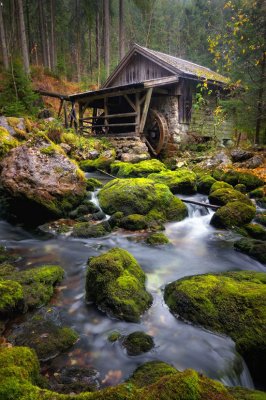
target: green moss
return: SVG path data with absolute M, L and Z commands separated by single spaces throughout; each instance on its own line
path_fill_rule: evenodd
M 40 151 L 43 154 L 47 155 L 52 156 L 57 153 L 61 153 L 61 154 L 65 155 L 65 153 L 61 146 L 55 144 L 51 141 L 50 140 L 50 144 L 41 148 Z
M 264 192 L 263 188 L 259 188 L 257 189 L 256 189 L 250 192 L 249 195 L 252 198 L 259 199 L 264 197 Z
M 166 168 L 164 164 L 158 160 L 157 159 L 154 159 L 150 160 L 146 160 L 135 164 L 131 163 L 123 162 L 116 162 L 111 165 L 111 170 L 112 174 L 113 174 L 120 178 L 127 177 L 125 178 L 134 177 L 145 177 L 150 174 L 152 173 L 156 173 L 161 171 L 166 170 Z
M 0 314 L 3 313 L 7 313 L 11 311 L 17 307 L 19 302 L 22 302 L 23 298 L 23 292 L 22 287 L 19 283 L 9 280 L 4 280 L 0 279 Z
M 13 290 L 17 289 L 20 297 L 20 288 L 22 288 L 23 293 L 23 297 L 22 301 L 25 311 L 29 308 L 35 308 L 47 303 L 53 294 L 55 284 L 62 279 L 64 272 L 62 268 L 58 266 L 44 266 L 22 271 L 17 271 L 12 268 L 8 268 L 4 265 L 0 265 L 0 275 L 3 281 L 13 281 Z M 9 305 L 12 309 L 14 307 L 13 302 Z
M 155 182 L 162 183 L 166 185 L 170 188 L 171 192 L 175 194 L 179 193 L 186 194 L 192 194 L 196 192 L 196 174 L 188 169 L 179 169 L 175 171 L 162 171 L 159 173 L 154 173 L 149 175 L 148 178 L 154 180 Z
M 244 184 L 246 187 L 248 191 L 254 190 L 258 187 L 263 185 L 263 181 L 259 178 L 252 174 L 248 173 L 244 173 L 232 170 L 226 172 L 220 176 L 220 180 L 224 181 L 234 186 L 238 184 Z
M 115 387 L 109 387 L 100 391 L 66 395 L 39 388 L 35 385 L 35 378 L 39 371 L 39 365 L 35 354 L 30 349 L 16 347 L 4 349 L 4 359 L 9 360 L 2 365 L 0 360 L 0 378 L 2 376 L 0 388 L 0 400 L 115 400 L 153 400 L 157 399 L 164 400 L 265 400 L 265 393 L 241 388 L 227 388 L 220 383 L 210 379 L 192 370 L 186 370 L 180 373 L 174 368 L 169 365 L 159 361 L 148 362 L 139 367 L 128 381 Z M 14 357 L 11 361 L 9 353 L 13 353 Z
M 99 237 L 105 236 L 111 232 L 111 228 L 108 222 L 104 221 L 96 224 L 93 224 L 89 222 L 83 222 L 75 224 L 73 228 L 72 236 L 77 237 L 89 238 L 90 237 L 94 238 Z
M 96 169 L 101 169 L 106 170 L 104 169 L 109 169 L 110 165 L 114 162 L 116 154 L 115 150 L 114 149 L 110 149 L 102 152 L 99 157 L 93 160 L 89 159 L 88 160 L 80 161 L 80 168 L 85 171 L 92 171 Z
M 146 215 L 152 212 L 158 212 L 164 220 L 181 220 L 187 216 L 187 209 L 183 202 L 172 194 L 167 186 L 162 184 L 158 184 L 149 179 L 143 178 L 132 178 L 130 179 L 116 179 L 108 183 L 100 190 L 99 195 L 100 206 L 102 207 L 103 211 L 110 215 L 118 211 L 124 213 L 125 215 L 136 214 Z
M 0 159 L 6 155 L 11 149 L 18 146 L 19 144 L 19 143 L 15 138 L 11 136 L 7 130 L 1 126 L 0 127 Z
M 225 205 L 230 202 L 235 202 L 235 201 L 252 206 L 253 205 L 250 199 L 244 194 L 236 190 L 228 188 L 222 188 L 211 192 L 209 195 L 209 201 L 211 204 L 220 205 Z
M 264 226 L 266 226 L 266 212 L 258 212 L 255 217 L 255 221 L 259 223 Z
M 99 188 L 103 186 L 103 184 L 98 180 L 94 178 L 88 178 L 90 179 L 86 179 L 86 189 L 89 191 L 95 191 L 96 188 Z
M 130 382 L 137 387 L 140 388 L 150 385 L 156 382 L 161 378 L 167 376 L 177 374 L 177 370 L 169 364 L 159 361 L 152 361 L 144 364 L 137 368 L 127 382 Z
M 132 333 L 125 337 L 124 338 L 122 343 L 123 347 L 125 347 L 128 355 L 133 356 L 141 354 L 149 351 L 154 347 L 154 343 L 153 338 L 145 333 L 140 331 L 137 331 Z
M 66 350 L 70 347 L 77 341 L 78 337 L 77 333 L 70 328 L 57 326 L 51 321 L 45 319 L 40 315 L 37 314 L 28 321 L 21 325 L 20 329 L 17 333 L 15 332 L 9 339 L 17 345 L 29 346 L 30 348 L 34 349 L 40 361 L 45 361 Z
M 261 225 L 252 223 L 250 224 L 249 224 L 244 227 L 248 234 L 250 236 L 255 239 L 266 240 L 266 231 Z
M 121 227 L 125 229 L 134 231 L 136 230 L 140 230 L 147 229 L 148 227 L 148 223 L 146 217 L 142 215 L 138 214 L 131 214 L 131 215 L 124 217 L 120 220 L 119 225 Z
M 238 201 L 233 201 L 235 202 L 230 202 L 218 209 L 212 217 L 210 223 L 212 225 L 218 228 L 232 228 L 236 226 L 241 226 L 249 223 L 254 218 L 256 211 L 254 207 L 243 203 Z
M 233 189 L 233 186 L 225 182 L 220 181 L 216 181 L 216 183 L 215 181 L 211 187 L 210 191 L 210 195 L 211 193 L 217 191 L 215 190 L 226 188 Z
M 184 319 L 203 326 L 208 329 L 228 334 L 235 340 L 237 349 L 243 356 L 249 367 L 253 376 L 259 380 L 262 378 L 262 372 L 265 366 L 266 340 L 264 333 L 264 326 L 266 322 L 265 302 L 266 296 L 266 274 L 264 273 L 249 271 L 242 271 L 240 272 L 230 272 L 214 275 L 209 274 L 189 277 L 174 282 L 166 286 L 164 298 L 170 309 L 174 313 L 179 315 Z
M 86 279 L 86 294 L 87 300 L 93 301 L 103 310 L 115 316 L 115 317 L 129 321 L 138 321 L 141 315 L 150 305 L 152 301 L 151 295 L 145 289 L 145 275 L 141 268 L 133 256 L 125 250 L 117 248 L 113 248 L 108 252 L 97 257 L 91 258 L 88 263 L 88 267 Z
M 146 240 L 146 243 L 153 246 L 169 244 L 170 243 L 168 238 L 162 233 L 155 233 L 150 235 L 149 235 Z
M 243 238 L 238 241 L 234 243 L 234 248 L 246 254 L 262 263 L 266 263 L 266 243 L 265 241 L 246 238 Z M 265 235 L 265 230 L 264 233 Z
M 235 185 L 234 189 L 242 193 L 246 193 L 247 192 L 247 188 L 246 187 L 244 184 L 238 184 L 236 185 Z
M 112 332 L 108 335 L 108 339 L 110 342 L 114 342 L 121 338 L 121 333 L 117 332 L 118 331 L 114 331 Z
M 209 194 L 210 190 L 212 186 L 216 181 L 211 175 L 202 175 L 198 180 L 197 185 L 197 189 L 199 193 L 208 194 Z

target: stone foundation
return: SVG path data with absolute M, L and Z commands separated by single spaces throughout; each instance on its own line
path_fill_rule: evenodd
M 150 158 L 150 154 L 149 153 L 148 148 L 144 142 L 138 137 L 134 137 L 119 136 L 115 137 L 108 137 L 108 141 L 115 147 L 116 151 L 116 159 L 126 162 L 130 162 L 135 163 L 141 161 L 146 160 Z

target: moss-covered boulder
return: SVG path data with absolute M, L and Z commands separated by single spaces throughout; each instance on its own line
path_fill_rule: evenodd
M 149 335 L 141 331 L 136 331 L 124 337 L 122 343 L 123 346 L 126 350 L 128 355 L 133 356 L 148 352 L 149 351 L 154 347 L 154 343 L 153 338 Z
M 184 194 L 192 194 L 196 192 L 196 174 L 188 169 L 177 169 L 179 170 L 172 171 L 168 170 L 164 171 L 164 170 L 159 173 L 154 173 L 149 175 L 148 178 L 153 180 L 156 182 L 164 184 L 168 186 L 172 193 L 177 194 L 179 193 Z
M 187 209 L 183 202 L 172 194 L 168 187 L 162 184 L 159 184 L 149 179 L 143 178 L 132 178 L 130 179 L 116 179 L 108 183 L 100 190 L 99 195 L 100 207 L 108 214 L 113 214 L 118 211 L 122 212 L 126 215 L 136 214 L 147 215 L 148 218 L 166 221 L 176 220 L 178 221 L 184 219 L 187 215 Z
M 166 170 L 166 166 L 163 163 L 156 159 L 146 160 L 137 163 L 118 162 L 116 162 L 111 165 L 111 172 L 115 175 L 120 178 L 139 177 L 146 177 L 152 173 L 157 173 Z
M 225 182 L 221 181 L 215 181 L 211 187 L 210 190 L 210 195 L 213 191 L 214 192 L 219 189 L 225 189 L 223 188 L 233 189 L 233 186 Z
M 146 243 L 152 246 L 165 245 L 170 243 L 169 238 L 168 240 L 167 236 L 160 232 L 157 232 L 150 235 L 146 238 Z
M 19 143 L 6 129 L 1 126 L 0 127 L 0 159 L 4 157 L 10 150 L 19 145 Z
M 8 338 L 14 345 L 21 346 L 27 346 L 34 349 L 40 361 L 46 361 L 56 356 L 70 347 L 77 341 L 78 337 L 77 333 L 70 328 L 58 326 L 50 320 L 46 320 L 42 315 L 37 314 L 26 322 L 21 324 L 19 328 L 14 331 Z
M 199 193 L 205 194 L 209 194 L 212 186 L 216 181 L 211 175 L 202 175 L 198 180 L 197 185 L 197 189 Z
M 263 372 L 266 366 L 266 342 L 265 331 L 266 315 L 265 311 L 266 307 L 266 274 L 264 273 L 249 271 L 243 271 L 239 272 L 230 272 L 214 275 L 210 274 L 194 276 L 186 278 L 173 282 L 166 286 L 164 297 L 171 311 L 184 319 L 203 326 L 208 329 L 224 333 L 230 336 L 236 343 L 236 348 L 243 356 L 249 367 L 253 377 L 259 381 L 263 379 Z
M 235 249 L 244 253 L 257 260 L 262 263 L 266 263 L 266 243 L 265 241 L 247 238 L 242 238 L 234 243 L 234 245 Z
M 55 284 L 63 278 L 64 270 L 58 266 L 43 266 L 21 271 L 17 271 L 12 265 L 2 264 L 0 267 L 0 277 L 2 288 L 3 299 L 5 299 L 5 304 L 1 312 L 6 312 L 11 309 L 18 311 L 26 311 L 29 309 L 35 308 L 47 303 L 53 294 Z
M 86 179 L 86 187 L 88 191 L 93 191 L 98 188 L 102 187 L 103 185 L 100 181 L 94 178 L 90 178 Z
M 90 222 L 82 222 L 78 223 L 73 226 L 72 236 L 74 237 L 89 238 L 95 238 L 104 236 L 108 235 L 111 231 L 111 227 L 107 221 L 104 221 L 96 224 L 94 224 Z
M 88 301 L 94 301 L 100 309 L 120 319 L 131 321 L 138 321 L 142 313 L 152 304 L 152 298 L 145 288 L 145 275 L 135 258 L 131 254 L 124 250 L 119 248 L 114 248 L 104 254 L 89 259 L 86 280 L 86 297 Z
M 1 163 L 2 168 L 0 178 L 2 186 L 13 199 L 13 210 L 15 215 L 19 215 L 22 219 L 27 221 L 31 218 L 35 221 L 46 218 L 51 215 L 62 216 L 73 209 L 85 197 L 86 191 L 86 180 L 83 172 L 64 153 L 61 148 L 53 143 L 43 136 L 37 136 L 33 141 L 33 139 L 11 150 Z
M 149 225 L 147 219 L 144 215 L 136 214 L 132 214 L 122 218 L 119 223 L 119 225 L 120 227 L 125 229 L 134 231 L 136 230 L 140 230 L 147 229 Z
M 255 217 L 254 220 L 264 226 L 266 226 L 266 212 L 258 212 Z
M 84 160 L 79 163 L 81 169 L 89 172 L 98 169 L 102 169 L 104 170 L 109 169 L 110 165 L 114 162 L 116 154 L 115 150 L 113 149 L 103 151 L 96 159 L 90 159 Z
M 245 185 L 243 184 L 239 184 L 235 185 L 234 189 L 240 192 L 245 194 L 246 192 L 247 194 L 247 189 Z
M 265 242 L 266 238 L 266 229 L 261 226 L 261 225 L 253 223 L 249 223 L 251 224 L 248 224 L 244 227 L 249 236 L 250 236 L 255 239 L 264 240 Z
M 220 205 L 224 205 L 228 203 L 229 202 L 233 202 L 235 201 L 252 206 L 253 204 L 249 198 L 244 194 L 236 190 L 228 188 L 222 188 L 211 192 L 208 197 L 211 204 Z
M 251 222 L 255 215 L 256 211 L 255 207 L 246 204 L 238 201 L 233 201 L 235 202 L 230 202 L 218 209 L 213 215 L 211 219 L 210 224 L 217 228 L 232 228 L 242 226 Z
M 258 187 L 263 185 L 263 180 L 252 174 L 248 173 L 239 172 L 234 170 L 229 170 L 221 175 L 219 180 L 225 181 L 226 182 L 234 186 L 238 184 L 242 184 L 246 186 L 247 190 L 250 191 L 255 189 Z
M 14 347 L 0 349 L 0 400 L 7 400 L 120 400 L 203 400 L 265 400 L 265 393 L 241 388 L 229 388 L 218 382 L 208 378 L 197 372 L 192 370 L 187 370 L 180 372 L 166 363 L 158 361 L 149 362 L 140 366 L 128 381 L 115 387 L 110 387 L 94 392 L 86 392 L 78 394 L 60 394 L 49 390 L 43 389 L 37 386 L 40 379 L 38 361 L 35 353 L 28 348 L 22 347 Z M 92 388 L 89 383 L 88 389 Z M 80 374 L 78 371 L 78 379 Z

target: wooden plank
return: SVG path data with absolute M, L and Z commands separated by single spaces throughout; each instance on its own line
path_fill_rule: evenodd
M 139 131 L 141 135 L 143 132 L 146 121 L 147 116 L 149 107 L 152 94 L 153 88 L 149 88 L 147 92 L 147 94 L 145 100 L 142 114 Z
M 91 126 L 94 128 L 103 127 L 118 127 L 131 126 L 135 126 L 138 124 L 134 123 L 123 123 L 107 124 L 109 123 L 102 125 L 92 125 L 91 123 L 87 123 L 86 126 L 90 125 Z
M 107 97 L 104 97 L 104 116 L 108 115 L 108 102 Z M 104 124 L 107 128 L 108 122 L 106 118 L 105 117 L 104 122 Z
M 175 75 L 173 76 L 169 76 L 156 79 L 149 80 L 144 82 L 144 87 L 147 88 L 155 87 L 164 85 L 169 84 L 171 84 L 179 81 L 179 77 Z
M 132 112 L 130 113 L 126 113 L 114 114 L 103 116 L 94 116 L 83 118 L 83 121 L 94 119 L 100 119 L 107 118 L 105 119 L 116 118 L 130 117 L 134 117 L 138 114 L 136 112 Z
M 127 101 L 134 111 L 136 111 L 136 106 L 135 105 L 128 96 L 126 93 L 124 96 Z
M 64 117 L 65 121 L 65 128 L 68 128 L 68 124 L 67 111 L 66 102 L 67 101 L 63 100 Z
M 62 94 L 54 92 L 50 92 L 42 90 L 37 90 L 34 92 L 38 93 L 43 96 L 58 98 L 63 100 L 70 101 L 69 96 L 67 95 Z

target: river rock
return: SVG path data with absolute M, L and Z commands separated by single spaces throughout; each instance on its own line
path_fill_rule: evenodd
M 68 400 L 76 398 L 99 400 L 145 400 L 163 399 L 172 400 L 256 400 L 264 400 L 266 395 L 262 392 L 237 387 L 231 388 L 225 386 L 221 383 L 206 377 L 202 374 L 190 369 L 180 372 L 170 365 L 159 361 L 154 361 L 146 363 L 137 368 L 131 377 L 125 382 L 114 387 L 108 387 L 93 393 L 87 392 L 80 395 L 63 395 L 37 386 L 38 382 L 42 381 L 40 373 L 40 367 L 35 352 L 26 347 L 19 347 L 4 347 L 0 348 L 0 398 L 5 400 L 18 399 L 29 399 L 36 400 L 42 398 L 49 400 L 58 400 L 63 398 Z
M 151 179 L 158 183 L 162 183 L 168 186 L 172 193 L 176 194 L 180 193 L 181 194 L 192 194 L 196 192 L 196 174 L 189 170 L 184 168 L 173 171 L 162 171 L 159 173 L 155 173 L 148 175 L 148 179 Z
M 145 274 L 133 256 L 125 250 L 118 248 L 114 248 L 109 251 L 99 256 L 90 258 L 88 262 L 88 266 L 86 278 L 86 300 L 95 302 L 100 309 L 120 319 L 128 321 L 139 321 L 141 315 L 152 304 L 152 298 L 145 288 Z
M 145 215 L 149 220 L 166 221 L 170 221 L 174 220 L 178 221 L 184 219 L 187 215 L 187 209 L 183 202 L 174 196 L 166 185 L 157 183 L 149 179 L 143 178 L 132 178 L 130 179 L 116 179 L 106 184 L 99 192 L 99 201 L 103 211 L 110 215 L 114 214 L 118 211 L 124 213 L 124 215 L 137 214 Z
M 71 393 L 92 392 L 98 389 L 100 385 L 99 380 L 100 373 L 96 369 L 92 368 L 79 366 L 66 366 L 56 374 L 56 378 L 57 384 L 53 385 L 53 389 L 57 392 L 64 393 Z
M 255 215 L 256 211 L 255 207 L 238 201 L 232 201 L 223 206 L 216 211 L 213 215 L 211 219 L 210 224 L 217 228 L 232 228 L 242 226 L 251 222 Z
M 218 189 L 214 191 L 209 194 L 209 200 L 210 204 L 219 205 L 224 205 L 230 202 L 238 201 L 251 206 L 253 205 L 252 201 L 244 194 L 236 190 L 230 188 L 224 187 L 225 188 Z
M 256 380 L 263 382 L 266 363 L 266 343 L 265 330 L 266 316 L 265 312 L 266 302 L 266 274 L 261 272 L 247 271 L 229 272 L 215 275 L 211 274 L 207 274 L 189 277 L 173 282 L 166 286 L 164 297 L 171 311 L 185 320 L 201 325 L 206 328 L 215 331 L 224 333 L 230 336 L 236 343 L 236 347 L 247 363 L 251 373 Z
M 127 162 L 117 161 L 111 165 L 111 172 L 115 175 L 120 178 L 139 177 L 146 177 L 152 173 L 158 173 L 161 171 L 166 170 L 166 166 L 160 161 L 156 159 L 147 160 L 136 163 L 131 163 Z
M 234 243 L 234 245 L 235 249 L 244 253 L 255 259 L 260 262 L 266 264 L 266 241 L 247 238 L 242 238 Z M 265 230 L 264 233 L 265 235 Z
M 128 355 L 133 356 L 148 352 L 149 351 L 154 347 L 154 343 L 153 338 L 149 335 L 145 333 L 140 331 L 136 331 L 124 337 L 122 343 L 123 346 L 126 350 Z
M 253 169 L 259 167 L 263 165 L 265 161 L 265 157 L 262 155 L 255 155 L 246 162 L 245 162 L 243 166 L 247 168 Z
M 245 161 L 249 159 L 253 156 L 254 153 L 253 152 L 241 149 L 235 149 L 231 151 L 231 155 L 233 162 L 241 162 Z
M 40 313 L 35 315 L 27 321 L 17 326 L 9 337 L 8 336 L 9 341 L 15 345 L 22 346 L 27 346 L 35 350 L 40 361 L 46 361 L 55 357 L 60 353 L 66 350 L 74 344 L 78 340 L 78 335 L 71 328 L 59 326 L 52 321 L 45 319 Z
M 16 212 L 24 219 L 31 216 L 39 217 L 43 216 L 52 215 L 62 216 L 75 207 L 85 197 L 86 183 L 84 175 L 79 169 L 65 154 L 60 147 L 42 138 L 36 138 L 36 139 L 14 149 L 4 158 L 1 164 L 1 170 L 0 180 L 3 187 L 13 198 Z

